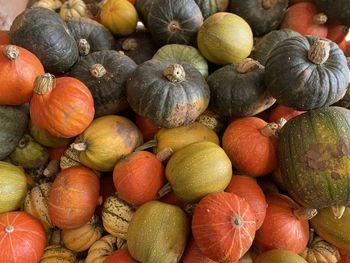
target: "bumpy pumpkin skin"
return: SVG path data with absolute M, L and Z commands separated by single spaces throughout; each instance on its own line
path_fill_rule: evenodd
M 26 10 L 18 16 L 17 16 L 12 25 L 10 31 L 10 35 L 11 43 L 25 48 L 35 54 L 42 63 L 46 71 L 55 74 L 67 71 L 78 59 L 78 49 L 74 39 L 69 32 L 64 22 L 56 12 L 45 8 L 37 7 L 26 9 Z
M 316 0 L 314 1 L 319 8 L 321 10 L 328 16 L 333 19 L 340 22 L 342 24 L 348 26 L 350 26 L 350 2 L 346 0 L 340 0 L 336 1 L 330 0 Z
M 209 88 L 204 78 L 199 71 L 189 64 L 185 64 L 181 65 L 185 73 L 185 80 L 178 82 L 170 82 L 163 74 L 164 70 L 173 63 L 170 61 L 152 59 L 138 66 L 127 83 L 127 97 L 129 104 L 134 111 L 138 114 L 145 117 L 154 124 L 160 127 L 171 128 L 193 123 L 198 116 L 206 109 L 209 103 L 210 93 Z
M 343 53 L 337 44 L 326 39 L 322 39 L 330 44 L 329 58 L 324 62 L 318 65 L 309 60 L 308 53 L 312 46 L 319 38 L 311 36 L 299 36 L 286 39 L 275 46 L 274 50 L 272 50 L 266 63 L 265 70 L 265 81 L 269 92 L 276 98 L 278 103 L 300 110 L 308 110 L 331 105 L 341 99 L 344 95 L 348 84 L 349 76 L 346 59 Z
M 312 207 L 317 209 L 337 205 L 342 206 L 346 206 L 350 204 L 348 192 L 350 191 L 349 179 L 350 171 L 350 128 L 348 123 L 350 123 L 350 111 L 344 108 L 333 106 L 309 111 L 289 120 L 283 127 L 279 135 L 278 151 L 279 163 L 283 177 L 284 184 L 290 195 L 300 203 L 308 207 Z

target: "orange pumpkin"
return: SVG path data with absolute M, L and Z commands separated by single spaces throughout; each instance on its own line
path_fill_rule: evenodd
M 107 257 L 103 262 L 104 263 L 136 263 L 138 262 L 134 259 L 132 257 L 129 252 L 127 248 L 123 248 L 118 250 L 117 250 Z
M 277 105 L 270 113 L 268 119 L 269 122 L 273 122 L 277 123 L 279 122 L 281 118 L 283 118 L 287 121 L 305 112 L 303 111 L 299 111 L 287 106 L 281 105 Z
M 63 146 L 65 147 L 54 148 L 50 148 L 48 149 L 49 153 L 49 159 L 52 160 L 60 160 L 61 157 L 65 152 L 68 148 L 67 146 Z
M 328 27 L 328 33 L 327 38 L 333 41 L 334 42 L 339 43 L 343 41 L 348 33 L 349 33 L 349 27 L 342 25 L 333 21 L 330 21 L 327 23 Z
M 196 244 L 193 239 L 192 239 L 186 249 L 183 256 L 182 255 L 181 262 L 184 263 L 216 263 L 217 261 L 212 260 L 203 254 L 200 250 Z
M 132 153 L 126 157 L 119 160 L 114 169 L 113 176 L 114 184 L 120 198 L 129 203 L 137 206 L 149 201 L 158 199 L 158 192 L 165 183 L 165 174 L 164 167 L 161 161 L 157 159 L 156 155 L 146 151 L 138 151 Z
M 0 65 L 1 69 L 0 74 L 0 105 L 21 105 L 30 101 L 33 93 L 33 86 L 35 78 L 39 75 L 43 74 L 44 70 L 43 66 L 37 57 L 29 51 L 21 47 L 13 45 L 4 45 L 0 47 Z
M 52 75 L 48 73 L 37 77 L 34 84 L 34 93 L 30 103 L 30 116 L 33 123 L 40 128 L 44 129 L 54 136 L 68 138 L 76 136 L 83 132 L 93 120 L 95 111 L 94 108 L 94 103 L 92 95 L 88 88 L 79 80 L 71 77 L 63 77 L 55 79 L 56 78 Z
M 62 229 L 72 229 L 80 227 L 88 223 L 93 214 L 95 209 L 98 204 L 100 185 L 99 179 L 93 171 L 83 166 L 76 166 L 62 170 L 53 181 L 48 201 L 48 212 L 53 224 Z
M 340 252 L 341 261 L 337 262 L 340 263 L 350 263 L 350 250 L 342 249 L 343 248 L 338 248 L 339 254 Z
M 258 230 L 260 228 L 264 221 L 266 213 L 267 205 L 264 193 L 258 184 L 255 179 L 247 176 L 238 176 L 233 176 L 228 186 L 224 191 L 235 194 L 245 199 L 249 204 L 255 213 L 256 217 L 257 224 L 256 225 Z
M 0 31 L 0 45 L 9 45 L 10 43 L 9 31 Z
M 96 209 L 96 214 L 100 216 L 102 216 L 103 206 L 104 201 L 110 196 L 114 193 L 116 192 L 116 191 L 113 180 L 113 175 L 111 174 L 106 174 L 108 175 L 104 175 L 100 180 L 100 192 L 101 204 L 98 205 Z
M 25 212 L 19 211 L 9 212 L 0 214 L 0 261 L 4 263 L 37 263 L 43 254 L 45 246 L 46 240 L 45 230 L 41 224 L 37 219 Z
M 143 135 L 144 141 L 148 141 L 154 139 L 155 134 L 160 130 L 160 128 L 151 123 L 148 119 L 144 117 L 137 114 L 135 122 L 138 127 L 142 133 Z
M 241 173 L 252 176 L 263 176 L 273 171 L 277 166 L 277 154 L 276 149 L 277 145 L 275 136 L 274 136 L 278 126 L 276 123 L 268 123 L 261 119 L 256 117 L 247 117 L 238 119 L 230 123 L 230 124 L 226 129 L 223 136 L 222 141 L 223 148 L 233 164 Z

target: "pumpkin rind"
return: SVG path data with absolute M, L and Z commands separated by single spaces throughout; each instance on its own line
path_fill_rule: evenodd
M 217 5 L 217 0 L 195 0 L 196 3 L 199 7 L 202 13 L 204 19 L 205 19 L 211 15 L 219 11 L 218 4 Z
M 331 18 L 335 20 L 340 22 L 342 24 L 348 26 L 350 26 L 350 2 L 346 0 L 340 0 L 336 1 L 328 0 L 315 0 L 316 5 Z
M 122 248 L 124 249 L 120 249 L 114 252 L 105 259 L 104 263 L 112 263 L 116 262 L 131 263 L 137 263 L 137 261 L 132 258 L 127 248 Z

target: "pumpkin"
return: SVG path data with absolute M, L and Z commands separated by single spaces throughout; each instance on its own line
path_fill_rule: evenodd
M 279 123 L 282 117 L 284 119 L 287 121 L 305 112 L 303 111 L 299 111 L 287 106 L 282 105 L 278 105 L 274 108 L 273 108 L 269 115 L 268 120 L 270 122 L 271 122 Z
M 41 258 L 39 263 L 55 263 L 59 262 L 66 263 L 77 263 L 76 255 L 71 251 L 59 245 L 50 245 L 45 248 L 43 256 Z
M 267 206 L 265 196 L 261 188 L 253 178 L 246 176 L 234 175 L 231 180 L 228 186 L 226 187 L 225 192 L 233 193 L 243 198 L 247 201 L 254 212 L 256 217 L 256 226 L 258 230 L 263 223 L 265 218 Z
M 47 231 L 46 232 L 46 246 L 55 245 L 64 245 L 62 244 L 61 235 L 61 230 L 56 228 L 52 228 Z
M 138 261 L 146 263 L 178 262 L 185 248 L 189 229 L 188 219 L 184 211 L 178 207 L 157 201 L 149 201 L 138 208 L 132 218 L 127 233 L 127 247 L 132 257 Z
M 73 229 L 62 230 L 61 237 L 65 247 L 75 252 L 81 252 L 89 249 L 94 242 L 101 238 L 103 231 L 102 224 L 101 226 L 97 216 L 93 215 L 91 219 L 90 219 L 88 223 L 80 227 Z
M 128 119 L 124 117 L 115 115 L 107 115 L 95 119 L 92 123 L 83 133 L 79 135 L 71 146 L 74 149 L 78 151 L 78 158 L 81 163 L 86 166 L 99 171 L 112 171 L 117 161 L 122 157 L 130 153 L 138 146 L 142 144 L 142 135 L 137 126 Z
M 273 51 L 271 51 L 265 67 L 265 82 L 270 93 L 276 98 L 278 103 L 300 110 L 308 110 L 322 107 L 330 105 L 341 99 L 345 93 L 349 78 L 349 72 L 344 54 L 336 44 L 326 39 L 321 39 L 311 36 L 297 36 L 285 40 L 276 45 Z
M 328 21 L 327 23 L 328 31 L 327 38 L 331 40 L 336 43 L 340 43 L 345 40 L 345 38 L 349 32 L 349 27 L 347 26 L 345 26 L 333 21 Z
M 40 61 L 34 54 L 23 48 L 13 45 L 0 46 L 0 64 L 2 68 L 0 75 L 1 87 L 0 91 L 2 95 L 0 99 L 0 104 L 11 105 L 21 105 L 29 101 L 33 93 L 33 85 L 36 77 L 44 73 L 44 69 Z
M 251 246 L 256 232 L 256 219 L 255 214 L 246 200 L 234 194 L 222 192 L 223 193 L 213 193 L 206 196 L 196 205 L 193 215 L 191 228 L 195 242 L 204 255 L 215 261 L 224 262 L 231 262 L 239 260 L 248 250 Z
M 20 262 L 37 263 L 44 251 L 46 239 L 45 232 L 39 221 L 25 212 L 19 211 L 9 212 L 0 214 L 0 236 L 1 244 L 0 257 L 3 262 L 10 263 Z
M 263 176 L 273 171 L 277 166 L 277 144 L 275 136 L 278 125 L 275 123 L 268 123 L 261 119 L 256 117 L 247 117 L 238 119 L 230 123 L 226 129 L 222 138 L 222 142 L 223 148 L 232 162 L 233 165 L 242 173 L 253 176 Z M 254 146 L 259 145 L 259 148 Z
M 208 0 L 210 1 L 204 0 L 195 0 L 196 3 L 199 7 L 203 15 L 204 19 L 208 18 L 211 15 L 217 12 L 221 12 L 226 10 L 228 8 L 230 0 Z
M 328 33 L 328 28 L 326 23 L 328 18 L 325 14 L 320 12 L 313 2 L 303 2 L 302 3 L 298 3 L 290 7 L 287 11 L 285 15 L 282 23 L 281 28 L 288 28 L 300 33 L 301 34 L 306 36 L 307 35 L 317 36 L 323 38 L 327 37 Z
M 153 139 L 155 135 L 160 129 L 149 121 L 148 119 L 137 114 L 136 113 L 135 123 L 140 130 L 143 136 L 144 141 L 148 141 Z
M 221 136 L 223 132 L 226 125 L 225 119 L 226 118 L 211 110 L 208 109 L 202 113 L 196 120 L 196 122 L 198 122 L 204 125 L 210 129 L 214 131 L 219 135 Z
M 202 253 L 196 244 L 193 239 L 192 239 L 188 245 L 187 246 L 183 256 L 182 255 L 181 262 L 186 263 L 214 263 L 217 261 L 214 261 L 209 258 Z
M 91 19 L 79 17 L 80 18 L 69 19 L 66 24 L 70 32 L 74 37 L 79 49 L 79 54 L 82 56 L 98 51 L 105 50 L 110 50 L 114 47 L 115 41 L 113 36 L 108 29 L 101 24 Z
M 196 48 L 191 46 L 179 44 L 170 44 L 162 47 L 154 54 L 153 58 L 161 60 L 171 60 L 175 62 L 180 64 L 184 63 L 188 63 L 195 67 L 196 69 L 200 71 L 205 79 L 208 75 L 208 64 L 204 57 L 200 53 Z
M 258 61 L 263 65 L 265 65 L 270 52 L 272 51 L 277 44 L 288 38 L 295 36 L 299 36 L 301 35 L 297 32 L 293 30 L 286 28 L 285 28 L 277 30 L 273 30 L 262 37 L 256 44 L 250 55 L 250 57 Z
M 189 64 L 177 64 L 170 61 L 152 59 L 138 66 L 127 83 L 127 99 L 132 109 L 138 114 L 145 117 L 154 124 L 159 127 L 170 128 L 176 127 L 192 123 L 208 106 L 210 94 L 209 88 L 204 78 L 199 71 Z
M 54 10 L 60 9 L 62 5 L 62 2 L 59 0 L 39 0 L 35 2 L 31 7 L 41 7 L 49 9 Z
M 185 210 L 185 204 L 179 200 L 177 198 L 173 191 L 170 191 L 165 195 L 160 198 L 159 201 L 173 205 L 175 205 L 179 207 L 184 210 Z
M 205 196 L 210 193 L 223 191 L 228 185 L 232 176 L 232 165 L 224 150 L 215 143 L 207 141 L 203 141 L 190 144 L 175 152 L 170 158 L 166 166 L 165 174 L 177 198 L 181 201 L 191 203 L 196 202 Z
M 154 2 L 154 0 L 137 0 L 135 6 L 136 9 L 140 19 L 145 26 L 148 27 L 148 17 L 149 11 Z
M 114 193 L 116 192 L 116 191 L 113 180 L 113 174 L 111 173 L 106 174 L 108 175 L 103 175 L 100 179 L 100 194 L 101 202 L 95 211 L 96 214 L 101 217 L 102 215 L 104 201 L 110 196 Z
M 318 210 L 314 209 L 301 207 L 290 198 L 288 196 L 280 194 L 267 194 L 266 199 L 268 205 L 264 222 L 259 230 L 257 230 L 255 238 L 255 243 L 261 250 L 282 249 L 292 251 L 296 253 L 302 253 L 306 247 L 309 237 L 309 227 L 308 220 L 315 216 Z
M 350 20 L 349 16 L 350 12 L 350 4 L 348 1 L 344 0 L 336 1 L 336 2 L 328 0 L 316 0 L 314 1 L 318 8 L 323 11 L 326 15 L 330 17 L 330 18 L 340 22 L 342 24 L 348 26 L 350 26 Z
M 134 208 L 127 203 L 121 199 L 115 194 L 113 194 L 105 200 L 103 207 L 102 216 L 102 220 L 104 228 L 107 232 L 119 238 L 126 239 L 127 230 L 131 219 L 134 213 Z
M 0 30 L 0 45 L 9 45 L 10 43 L 9 31 L 4 31 Z
M 99 180 L 95 173 L 89 169 L 82 166 L 78 166 L 65 169 L 60 172 L 55 179 L 52 185 L 48 201 L 48 212 L 53 224 L 62 229 L 72 229 L 80 227 L 84 225 L 89 221 L 93 214 L 98 201 L 100 184 L 99 185 Z
M 287 250 L 278 249 L 274 249 L 263 253 L 259 255 L 254 259 L 253 263 L 282 263 L 280 262 L 287 263 L 308 263 L 307 261 L 302 258 L 302 257 L 295 253 Z
M 104 236 L 98 240 L 89 248 L 87 256 L 85 260 L 86 263 L 103 263 L 106 258 L 110 255 L 112 254 L 115 249 L 120 249 L 126 246 L 126 241 L 122 239 L 115 237 L 112 235 L 108 235 Z
M 264 83 L 264 67 L 257 61 L 250 58 L 247 58 L 242 60 L 239 64 L 233 64 L 227 65 L 217 70 L 210 75 L 207 80 L 211 93 L 210 108 L 222 115 L 226 116 L 243 117 L 255 115 L 265 110 L 274 104 L 275 100 L 269 93 Z
M 282 173 L 284 185 L 291 196 L 297 201 L 305 206 L 318 209 L 332 206 L 336 217 L 341 217 L 341 207 L 349 204 L 347 193 L 349 190 L 348 177 L 350 165 L 350 153 L 348 149 L 349 135 L 347 122 L 350 117 L 350 111 L 344 108 L 332 106 L 309 111 L 298 116 L 288 121 L 281 130 L 279 136 L 278 152 L 279 164 Z M 332 122 L 328 122 L 331 118 Z
M 108 0 L 102 7 L 100 15 L 101 17 L 101 23 L 109 29 L 113 34 L 118 35 L 125 36 L 129 35 L 135 31 L 138 19 L 138 15 L 136 10 L 133 4 L 128 1 L 122 0 Z
M 342 249 L 338 249 L 341 257 L 341 260 L 337 263 L 349 263 L 350 261 L 350 250 Z
M 249 55 L 253 47 L 253 33 L 248 23 L 242 18 L 234 14 L 225 12 L 219 12 L 208 17 L 200 28 L 197 35 L 197 42 L 199 50 L 206 59 L 215 64 L 222 65 L 234 63 L 238 63 Z
M 47 232 L 51 227 L 52 229 L 54 226 L 48 214 L 48 200 L 49 194 L 51 187 L 51 183 L 44 183 L 34 187 L 29 191 L 28 192 L 25 198 L 23 206 L 24 210 L 25 211 L 33 216 L 39 220 Z
M 250 26 L 253 32 L 254 36 L 260 36 L 265 34 L 277 28 L 281 23 L 285 14 L 288 4 L 288 0 L 277 1 L 269 0 L 264 0 L 260 1 L 256 0 L 240 1 L 231 0 L 228 10 L 244 19 Z
M 26 10 L 17 16 L 10 29 L 10 39 L 12 44 L 23 47 L 36 55 L 44 66 L 45 70 L 53 74 L 61 73 L 68 70 L 78 59 L 78 49 L 73 37 L 69 32 L 64 22 L 56 12 L 43 7 L 33 7 Z
M 203 22 L 203 17 L 200 9 L 194 0 L 179 0 L 175 1 L 171 0 L 153 0 L 153 3 L 149 10 L 147 21 L 148 28 L 155 42 L 160 46 L 168 44 L 194 44 L 195 42 L 197 33 Z
M 24 107 L 16 106 L 10 106 L 0 105 L 0 160 L 2 160 L 9 156 L 9 155 L 16 147 L 18 143 L 23 136 L 26 130 L 28 122 L 28 117 L 26 111 Z
M 125 263 L 137 263 L 131 256 L 127 248 L 122 248 L 124 249 L 120 249 L 114 252 L 105 259 L 104 263 L 112 263 L 116 262 Z
M 54 136 L 66 138 L 70 138 L 76 136 L 84 131 L 92 121 L 94 116 L 94 103 L 92 95 L 88 88 L 83 83 L 77 79 L 69 77 L 61 77 L 56 79 L 53 75 L 47 73 L 37 77 L 34 84 L 34 93 L 30 103 L 30 115 L 32 123 L 42 129 L 44 129 Z
M 24 173 L 23 169 L 20 168 L 10 163 L 6 162 L 0 161 L 0 213 L 11 211 L 18 209 L 22 204 L 27 192 L 27 188 L 26 177 Z
M 59 15 L 60 15 L 63 20 L 68 20 L 76 18 L 85 17 L 87 14 L 87 7 L 84 1 L 82 0 L 68 0 L 66 1 L 65 1 L 60 9 Z
M 128 57 L 113 50 L 105 50 L 92 53 L 80 59 L 70 71 L 70 76 L 78 79 L 88 87 L 92 94 L 94 100 L 95 114 L 95 118 L 105 115 L 117 113 L 124 110 L 128 107 L 126 96 L 126 82 L 138 65 Z

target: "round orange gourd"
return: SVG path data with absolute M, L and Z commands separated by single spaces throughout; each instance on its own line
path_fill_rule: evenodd
M 148 119 L 144 117 L 137 114 L 136 117 L 135 123 L 143 134 L 144 141 L 146 142 L 153 139 L 156 134 L 160 129 L 160 128 L 151 123 Z
M 0 105 L 21 105 L 30 101 L 33 93 L 33 86 L 35 78 L 39 75 L 43 74 L 44 70 L 43 66 L 37 57 L 29 51 L 21 47 L 13 45 L 2 45 L 0 48 L 0 88 Z
M 0 31 L 0 45 L 8 45 L 10 44 L 9 31 Z
M 30 115 L 32 122 L 40 128 L 47 130 L 51 134 L 58 137 L 70 138 L 78 135 L 84 131 L 92 121 L 95 114 L 93 98 L 91 93 L 87 87 L 79 80 L 71 77 L 63 77 L 55 79 L 56 78 L 52 75 L 48 73 L 37 77 L 34 84 L 34 93 L 30 103 Z
M 80 227 L 86 224 L 94 214 L 94 211 L 98 203 L 100 186 L 99 179 L 93 171 L 83 166 L 76 166 L 62 170 L 53 181 L 48 201 L 48 212 L 53 224 L 62 229 L 72 229 Z
M 19 211 L 9 212 L 0 214 L 0 261 L 5 263 L 38 263 L 44 251 L 46 239 L 44 228 L 39 221 L 32 216 L 25 212 Z
M 330 22 L 327 22 L 328 29 L 328 33 L 327 38 L 331 40 L 336 43 L 339 43 L 343 41 L 349 32 L 349 27 L 345 26 L 333 21 L 328 21 Z
M 103 263 L 136 263 L 138 262 L 134 259 L 132 257 L 127 249 L 128 248 L 123 248 L 114 252 L 105 259 Z
M 268 123 L 261 119 L 256 117 L 247 117 L 238 119 L 230 123 L 230 124 L 226 129 L 223 136 L 222 141 L 223 148 L 235 167 L 241 172 L 247 175 L 254 176 L 263 176 L 273 171 L 277 166 L 276 139 L 274 135 L 278 125 L 275 123 Z
M 349 250 L 338 248 L 340 254 L 341 260 L 337 263 L 350 263 L 350 250 Z
M 216 261 L 214 261 L 209 258 L 202 253 L 194 241 L 195 240 L 191 240 L 184 253 L 184 254 L 181 259 L 183 263 L 216 263 Z
M 282 105 L 278 104 L 270 113 L 268 119 L 269 122 L 273 122 L 277 123 L 279 122 L 281 118 L 283 118 L 287 121 L 292 118 L 304 113 L 304 111 L 299 111 L 287 106 Z

